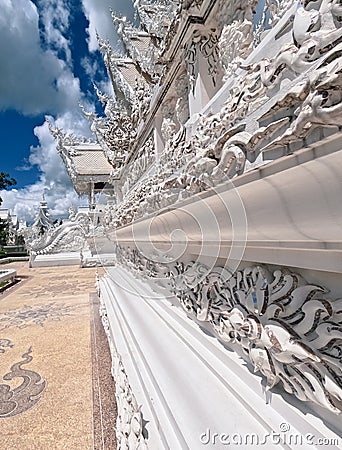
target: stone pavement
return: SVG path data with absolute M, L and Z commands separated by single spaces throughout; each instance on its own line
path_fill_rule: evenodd
M 1 268 L 15 268 L 22 281 L 0 295 L 0 450 L 60 450 L 115 449 L 115 397 L 114 384 L 110 374 L 110 356 L 107 342 L 98 313 L 98 299 L 95 293 L 95 269 L 83 269 L 76 267 L 54 267 L 29 269 L 27 262 L 9 264 Z

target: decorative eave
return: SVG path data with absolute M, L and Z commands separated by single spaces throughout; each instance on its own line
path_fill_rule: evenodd
M 149 110 L 145 118 L 144 125 L 139 131 L 136 142 L 137 149 L 147 138 L 154 126 L 154 120 L 161 105 L 167 96 L 170 88 L 179 74 L 183 71 L 184 59 L 184 48 L 186 44 L 191 38 L 195 30 L 205 28 L 206 21 L 212 23 L 212 18 L 218 3 L 208 0 L 198 1 L 182 1 L 182 15 L 179 11 L 174 16 L 173 23 L 170 27 L 168 36 L 169 42 L 160 52 L 159 57 L 160 63 L 165 62 L 172 61 L 172 64 L 167 62 L 168 70 L 164 72 L 158 84 L 158 89 L 155 89 L 155 94 Z
M 113 169 L 104 154 L 103 150 L 99 144 L 91 144 L 81 144 L 70 147 L 64 147 L 64 152 L 61 153 L 62 158 L 66 165 L 67 170 L 76 191 L 79 195 L 88 194 L 93 187 L 95 193 L 103 191 L 106 187 Z
M 150 0 L 135 0 L 134 5 L 140 20 L 143 29 L 151 35 L 155 36 L 161 40 L 165 39 L 166 34 L 167 34 L 172 23 L 179 13 L 180 9 L 179 2 L 171 1 L 164 1 L 160 0 L 152 3 Z
M 136 87 L 137 83 L 147 84 L 146 79 L 142 75 L 140 70 L 139 72 L 139 68 L 132 58 L 124 57 L 120 58 L 116 57 L 112 57 L 111 62 L 112 60 L 113 68 L 114 70 L 121 81 L 123 83 L 127 86 L 129 86 L 130 91 L 129 98 L 132 99 L 134 98 L 134 91 Z
M 56 127 L 49 123 L 50 132 L 57 141 L 57 149 L 63 161 L 76 191 L 79 195 L 88 194 L 92 191 L 94 192 L 103 190 L 108 181 L 112 171 L 112 167 L 107 160 L 102 148 L 100 145 L 84 138 L 81 138 L 74 135 L 63 132 L 60 128 Z M 95 115 L 91 113 L 86 117 L 93 116 Z
M 159 77 L 158 70 L 156 62 L 158 54 L 158 43 L 155 37 L 145 31 L 136 28 L 130 23 L 129 23 L 125 17 L 119 17 L 112 11 L 112 16 L 113 22 L 117 29 L 117 32 L 120 37 L 127 56 L 133 61 L 139 74 L 139 78 L 142 77 L 147 83 L 152 84 L 156 82 Z

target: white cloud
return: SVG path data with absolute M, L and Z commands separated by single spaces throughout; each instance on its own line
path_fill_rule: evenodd
M 88 56 L 86 56 L 81 59 L 81 64 L 83 68 L 86 73 L 90 78 L 90 79 L 94 80 L 96 75 L 100 70 L 100 68 L 99 64 L 96 59 L 91 58 Z
M 71 0 L 38 0 L 39 11 L 32 0 L 2 0 L 0 19 L 0 59 L 2 63 L 0 73 L 0 110 L 14 109 L 26 115 L 50 114 L 54 116 L 57 126 L 76 134 L 88 136 L 90 132 L 89 127 L 78 106 L 80 102 L 89 110 L 93 110 L 93 106 L 89 104 L 81 91 L 79 79 L 73 75 L 71 52 L 68 37 L 70 21 L 70 10 Z M 0 192 L 3 202 L 2 207 L 7 207 L 19 216 L 20 220 L 32 221 L 44 193 L 52 216 L 63 217 L 71 204 L 75 206 L 85 202 L 79 200 L 56 148 L 56 144 L 49 132 L 47 123 L 35 127 L 34 132 L 39 141 L 39 145 L 30 149 L 29 164 L 37 166 L 41 173 L 40 179 L 35 183 L 24 188 Z M 83 9 L 89 21 L 89 51 L 94 52 L 97 48 L 96 29 L 103 39 L 109 39 L 114 49 L 117 38 L 110 14 L 110 8 L 132 18 L 132 2 L 125 0 L 82 0 Z M 91 67 L 91 64 L 96 64 L 96 57 L 82 60 L 84 70 L 93 77 L 101 72 L 97 66 Z M 103 92 L 112 93 L 112 88 L 107 78 L 96 83 Z
M 7 0 L 1 5 L 0 24 L 0 60 L 2 61 L 0 75 L 0 110 L 14 109 L 27 115 L 35 115 L 48 112 L 54 114 L 63 112 L 70 107 L 70 100 L 80 96 L 79 83 L 64 60 L 58 58 L 56 45 L 60 49 L 64 49 L 66 54 L 70 53 L 66 39 L 64 42 L 60 29 L 53 26 L 54 21 L 51 20 L 44 34 L 47 45 L 52 44 L 51 48 L 47 47 L 43 49 L 40 42 L 39 19 L 37 8 L 31 0 Z M 43 21 L 48 22 L 51 9 L 44 7 L 42 11 L 44 16 Z M 62 12 L 62 7 L 57 10 Z
M 14 189 L 10 191 L 0 191 L 0 194 L 4 201 L 1 207 L 10 209 L 13 213 L 18 215 L 19 220 L 25 220 L 31 224 L 38 211 L 39 204 L 44 194 L 48 204 L 50 215 L 54 218 L 62 218 L 67 216 L 68 212 L 68 208 L 72 205 L 75 207 L 86 204 L 86 199 L 80 199 L 72 188 L 67 189 L 67 185 L 55 185 L 55 191 L 46 189 L 45 181 L 44 179 L 34 184 L 19 190 Z
M 46 44 L 60 52 L 62 50 L 64 53 L 66 61 L 70 64 L 71 62 L 71 52 L 69 48 L 69 42 L 66 36 L 69 28 L 70 10 L 68 4 L 63 0 L 40 0 L 39 4 L 40 6 L 40 16 L 43 27 L 42 33 Z
M 72 205 L 76 207 L 80 204 L 85 204 L 85 200 L 79 199 L 73 187 L 64 165 L 60 156 L 56 150 L 56 143 L 49 131 L 46 120 L 41 126 L 35 127 L 34 132 L 38 138 L 40 145 L 36 147 L 31 147 L 31 152 L 29 160 L 32 165 L 37 165 L 42 173 L 39 181 L 22 189 L 13 189 L 10 191 L 1 191 L 0 196 L 3 200 L 2 207 L 8 208 L 18 215 L 21 220 L 32 221 L 37 211 L 38 206 L 44 193 L 51 215 L 57 217 L 62 217 L 66 215 L 69 207 Z M 69 112 L 55 120 L 56 125 L 68 131 L 76 132 L 81 135 L 85 135 L 89 134 L 89 129 L 86 121 L 80 114 L 78 118 Z
M 43 0 L 40 10 L 43 29 L 39 30 L 39 17 L 37 7 L 29 0 L 3 0 L 1 7 L 0 22 L 0 58 L 2 62 L 0 74 L 0 109 L 14 109 L 27 115 L 34 115 L 48 113 L 55 116 L 57 125 L 76 134 L 89 135 L 89 127 L 78 106 L 79 102 L 83 103 L 88 110 L 92 109 L 81 92 L 79 80 L 71 71 L 69 42 L 65 37 L 68 29 L 70 12 L 67 6 L 67 0 Z M 40 181 L 22 189 L 14 189 L 10 191 L 2 191 L 0 195 L 3 199 L 2 207 L 6 207 L 17 213 L 20 219 L 32 220 L 44 192 L 52 215 L 63 217 L 71 204 L 75 206 L 80 202 L 60 157 L 56 150 L 56 143 L 50 134 L 46 123 L 33 129 L 40 145 L 31 148 L 29 160 L 31 165 L 36 165 L 41 172 Z M 43 49 L 40 37 L 40 31 L 43 35 Z M 60 51 L 66 61 L 59 57 Z
M 115 48 L 117 40 L 117 36 L 115 32 L 115 28 L 112 21 L 110 13 L 110 9 L 128 17 L 132 17 L 132 6 L 133 2 L 130 0 L 125 0 L 125 3 L 121 0 L 82 0 L 84 10 L 85 14 L 89 21 L 89 26 L 88 31 L 89 35 L 89 39 L 88 43 L 89 47 L 89 51 L 93 52 L 98 49 L 96 34 L 96 30 L 102 39 L 108 39 L 113 47 Z

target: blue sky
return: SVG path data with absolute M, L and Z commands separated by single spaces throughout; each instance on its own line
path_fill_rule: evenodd
M 1 63 L 0 78 L 0 171 L 6 171 L 17 180 L 17 186 L 9 192 L 0 192 L 3 202 L 2 207 L 9 208 L 23 219 L 31 221 L 44 192 L 53 216 L 63 216 L 72 203 L 75 207 L 79 202 L 55 147 L 55 143 L 49 133 L 44 117 L 49 116 L 57 125 L 77 134 L 90 135 L 89 127 L 78 106 L 80 102 L 89 110 L 102 111 L 94 93 L 92 83 L 95 82 L 103 91 L 112 92 L 97 45 L 95 34 L 97 30 L 101 37 L 110 40 L 113 47 L 117 46 L 117 36 L 111 20 L 109 8 L 133 20 L 132 0 L 4 0 L 0 16 L 0 59 Z

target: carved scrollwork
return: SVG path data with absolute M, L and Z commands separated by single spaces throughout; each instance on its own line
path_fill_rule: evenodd
M 64 252 L 80 251 L 88 249 L 86 238 L 89 232 L 90 219 L 88 215 L 83 213 L 78 213 L 75 215 L 71 215 L 70 219 L 64 222 L 62 221 L 53 224 L 49 217 L 46 206 L 46 202 L 43 202 L 40 208 L 35 221 L 32 226 L 24 228 L 23 235 L 26 246 L 32 255 L 52 254 Z
M 155 159 L 155 152 L 153 136 L 151 136 L 140 149 L 136 157 L 126 168 L 121 180 L 122 188 L 122 193 L 124 197 L 129 191 L 138 181 L 145 173 L 148 169 Z
M 219 50 L 218 43 L 219 41 L 217 29 L 211 29 L 209 33 L 202 34 L 198 31 L 194 32 L 193 38 L 189 45 L 186 47 L 184 56 L 187 66 L 188 75 L 193 92 L 194 91 L 196 79 L 198 74 L 198 60 L 199 52 L 207 61 L 207 68 L 208 74 L 214 86 L 216 86 L 219 63 Z
M 149 262 L 153 267 L 148 273 L 145 269 L 147 264 L 146 258 L 133 249 L 119 247 L 117 251 L 119 263 L 123 264 L 135 274 L 139 276 L 164 278 L 163 286 L 168 286 L 192 319 L 211 324 L 213 331 L 219 339 L 231 344 L 233 348 L 250 361 L 256 371 L 260 371 L 266 378 L 269 390 L 277 384 L 282 384 L 285 391 L 296 396 L 300 401 L 311 401 L 339 415 L 342 410 L 342 299 L 333 301 L 327 298 L 325 287 L 308 283 L 300 276 L 286 269 L 277 269 L 273 271 L 264 266 L 247 267 L 232 274 L 228 269 L 219 266 L 210 268 L 199 262 L 164 264 Z
M 222 65 L 225 71 L 224 80 L 227 80 L 240 66 L 253 49 L 253 23 L 245 18 L 242 22 L 236 21 L 228 25 L 224 25 L 218 44 Z

